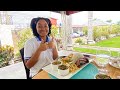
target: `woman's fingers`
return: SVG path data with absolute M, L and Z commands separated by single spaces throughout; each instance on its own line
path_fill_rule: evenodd
M 52 40 L 53 42 L 54 38 L 52 35 Z
M 54 41 L 54 37 L 51 33 L 51 41 Z
M 43 44 L 46 42 L 42 39 L 41 42 Z

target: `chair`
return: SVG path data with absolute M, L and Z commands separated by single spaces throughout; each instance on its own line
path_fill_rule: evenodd
M 28 75 L 30 75 L 30 71 L 26 66 L 24 60 L 24 48 L 23 48 L 19 50 L 21 51 L 20 52 L 23 63 L 25 68 L 26 74 L 27 79 L 31 79 L 32 78 Z

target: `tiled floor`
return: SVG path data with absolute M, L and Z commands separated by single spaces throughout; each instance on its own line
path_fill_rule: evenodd
M 14 64 L 1 68 L 0 69 L 0 79 L 26 79 L 26 76 L 24 67 L 23 62 L 19 62 L 19 63 Z

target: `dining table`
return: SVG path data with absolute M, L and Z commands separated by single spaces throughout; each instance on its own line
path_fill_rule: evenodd
M 120 79 L 120 68 L 113 67 L 113 66 L 108 63 L 105 68 L 106 68 L 107 72 L 108 71 L 107 75 L 111 77 L 113 79 Z M 49 73 L 44 70 L 41 70 L 41 71 L 36 74 L 36 75 L 31 78 L 33 79 L 52 79 L 49 74 Z M 72 51 L 62 50 L 60 51 L 58 51 L 58 55 L 61 56 L 67 55 L 66 56 L 76 51 Z M 90 54 L 86 54 L 89 55 L 92 59 L 91 60 L 93 61 L 89 62 L 94 65 L 99 69 L 101 68 L 96 64 L 97 63 L 93 60 L 95 59 L 95 55 Z M 83 54 L 84 54 L 84 53 L 83 52 Z M 78 77 L 78 79 L 79 79 L 79 78 Z

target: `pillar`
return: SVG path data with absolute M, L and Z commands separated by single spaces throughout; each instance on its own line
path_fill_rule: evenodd
M 66 13 L 66 11 L 61 11 L 61 18 L 62 24 L 61 28 L 62 34 L 61 32 L 62 36 L 63 48 L 66 50 L 72 50 L 72 39 L 71 35 L 73 31 L 72 28 L 72 16 L 70 15 L 67 16 Z
M 92 23 L 93 15 L 93 11 L 88 11 L 88 38 L 87 42 L 88 44 L 92 44 L 96 42 L 93 40 L 93 27 Z

